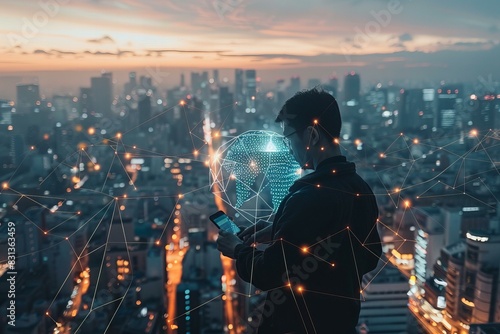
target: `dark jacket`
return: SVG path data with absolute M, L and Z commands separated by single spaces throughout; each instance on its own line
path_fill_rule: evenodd
M 279 206 L 273 224 L 273 243 L 263 251 L 244 245 L 238 245 L 235 251 L 236 265 L 239 276 L 259 289 L 268 291 L 265 303 L 260 311 L 250 315 L 254 321 L 247 327 L 258 326 L 258 334 L 301 333 L 355 333 L 360 309 L 360 284 L 362 276 L 376 267 L 381 251 L 381 246 L 376 224 L 378 217 L 378 210 L 374 194 L 364 180 L 356 173 L 354 163 L 347 162 L 345 157 L 339 156 L 324 160 L 318 165 L 316 170 L 295 182 Z

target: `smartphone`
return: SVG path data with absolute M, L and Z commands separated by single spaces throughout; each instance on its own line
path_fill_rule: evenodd
M 241 232 L 241 230 L 226 214 L 222 211 L 218 211 L 209 217 L 210 220 L 220 229 L 230 232 L 234 234 Z

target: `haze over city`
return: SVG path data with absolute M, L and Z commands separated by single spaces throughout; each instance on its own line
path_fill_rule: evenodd
M 404 0 L 382 1 L 332 1 L 315 0 L 291 5 L 286 1 L 239 0 L 235 1 L 169 1 L 165 2 L 132 0 L 124 1 L 23 1 L 7 0 L 2 2 L 2 39 L 0 43 L 0 74 L 30 79 L 35 76 L 44 84 L 42 92 L 49 94 L 62 87 L 76 91 L 77 87 L 85 82 L 85 78 L 102 70 L 147 72 L 156 71 L 162 73 L 164 82 L 172 84 L 182 70 L 218 68 L 224 73 L 224 69 L 239 68 L 257 68 L 264 82 L 296 74 L 302 77 L 340 76 L 351 70 L 363 71 L 365 83 L 396 81 L 410 82 L 467 81 L 491 74 L 498 77 L 500 72 L 497 60 L 500 56 L 500 31 L 495 0 L 482 1 L 480 5 L 464 1 L 443 1 L 437 2 Z

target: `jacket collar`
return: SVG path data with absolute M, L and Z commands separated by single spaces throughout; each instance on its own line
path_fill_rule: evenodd
M 307 185 L 313 184 L 319 180 L 324 180 L 325 177 L 334 176 L 338 176 L 355 173 L 356 169 L 354 163 L 348 162 L 345 156 L 338 155 L 340 156 L 336 156 L 328 158 L 319 163 L 315 171 L 302 177 L 294 182 L 294 184 L 290 187 L 289 191 L 294 192 Z

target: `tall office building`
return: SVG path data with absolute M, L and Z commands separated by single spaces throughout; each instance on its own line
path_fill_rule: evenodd
M 437 114 L 436 125 L 438 129 L 446 130 L 450 130 L 456 127 L 457 119 L 457 112 L 458 114 L 457 106 L 462 103 L 463 89 L 463 85 L 448 85 L 442 87 L 437 90 L 438 96 L 438 101 Z
M 234 98 L 232 93 L 230 92 L 228 87 L 220 87 L 219 90 L 219 111 L 218 111 L 220 119 L 223 124 L 224 128 L 231 127 L 234 123 Z
M 174 316 L 178 317 L 176 320 L 179 332 L 184 333 L 201 333 L 201 320 L 200 308 L 196 309 L 194 308 L 200 305 L 200 286 L 196 283 L 182 283 L 177 286 L 176 307 L 178 314 Z
M 329 93 L 333 96 L 338 100 L 340 100 L 338 94 L 338 79 L 335 77 L 331 77 L 328 81 L 327 83 L 322 85 L 323 89 Z
M 140 127 L 143 131 L 147 129 L 152 126 L 151 122 L 147 122 L 151 119 L 152 115 L 151 96 L 151 95 L 146 92 L 147 91 L 141 90 L 141 92 L 139 96 L 138 109 L 138 113 L 139 125 Z
M 441 247 L 443 247 L 444 235 L 444 229 L 441 223 L 441 213 L 439 209 L 434 207 L 425 207 L 415 212 L 417 229 L 415 249 L 415 272 L 417 284 L 423 286 L 428 278 L 432 276 L 433 272 L 433 266 L 440 254 Z
M 379 266 L 373 271 L 364 276 L 362 284 L 363 290 L 363 294 L 358 328 L 364 327 L 370 334 L 376 334 L 405 333 L 407 328 L 409 311 L 407 307 L 408 299 L 407 293 L 409 289 L 408 279 L 393 266 L 389 264 L 382 268 L 385 262 L 380 260 Z
M 96 113 L 101 114 L 105 116 L 109 116 L 111 112 L 111 107 L 113 99 L 112 73 L 104 73 L 99 77 L 92 77 L 91 79 L 90 96 L 92 101 L 93 109 Z
M 424 108 L 423 89 L 402 89 L 400 92 L 400 98 L 397 116 L 396 116 L 394 124 L 394 128 L 400 131 L 413 131 L 420 130 L 423 125 L 421 119 L 424 114 Z
M 40 99 L 39 86 L 36 84 L 18 84 L 17 87 L 17 98 L 16 111 L 20 113 L 28 113 L 34 110 L 38 106 L 40 105 Z
M 355 107 L 359 106 L 360 102 L 360 75 L 354 72 L 351 72 L 345 76 L 344 81 L 344 102 L 346 106 L 351 107 Z
M 8 128 L 12 123 L 12 113 L 13 105 L 14 104 L 9 101 L 4 100 L 0 100 L 0 130 L 4 130 Z
M 493 94 L 488 94 L 481 97 L 477 97 L 476 95 L 472 95 L 470 100 L 469 105 L 470 116 L 473 128 L 484 134 L 490 129 L 499 128 L 494 126 L 499 122 L 496 119 L 496 117 L 499 112 L 496 108 L 497 104 L 496 102 L 497 97 Z
M 218 69 L 214 69 L 213 72 L 213 82 L 211 82 L 217 85 L 219 84 L 219 71 Z
M 246 107 L 245 111 L 248 113 L 255 113 L 256 111 L 256 99 L 257 95 L 256 78 L 256 71 L 254 70 L 246 70 L 245 73 L 245 91 L 246 103 Z
M 235 69 L 235 82 L 234 93 L 235 101 L 239 103 L 240 105 L 243 101 L 244 93 L 244 73 L 242 69 Z

